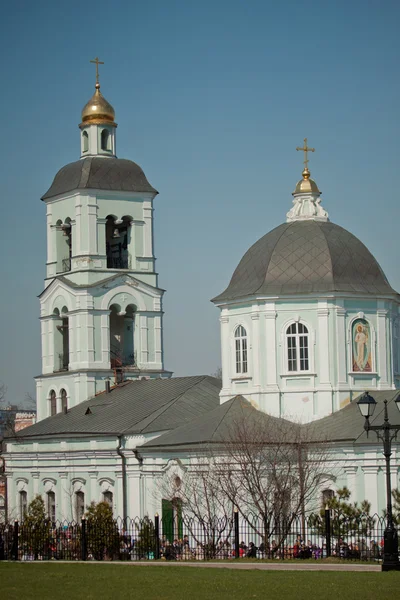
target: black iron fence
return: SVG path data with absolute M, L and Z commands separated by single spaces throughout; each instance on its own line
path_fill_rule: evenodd
M 217 560 L 242 559 L 319 560 L 331 557 L 344 560 L 379 561 L 382 555 L 385 520 L 379 516 L 362 515 L 351 519 L 327 510 L 324 515 L 298 516 L 287 516 L 277 519 L 265 519 L 258 515 L 244 515 L 237 511 L 228 516 L 209 519 L 177 514 L 172 518 L 161 519 L 157 514 L 153 519 L 148 517 L 131 519 L 83 520 L 79 523 L 43 521 L 35 524 L 28 520 L 0 524 L 0 560 L 120 560 L 133 561 L 162 559 L 167 560 Z

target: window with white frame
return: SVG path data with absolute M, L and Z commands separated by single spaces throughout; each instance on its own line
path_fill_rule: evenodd
M 23 490 L 19 492 L 19 515 L 21 522 L 24 518 L 27 510 L 27 492 Z
M 50 521 L 54 522 L 56 519 L 56 510 L 55 493 L 54 491 L 51 491 L 47 492 L 47 513 L 50 520 Z
M 330 489 L 327 488 L 322 491 L 321 502 L 322 505 L 325 509 L 325 506 L 330 502 L 328 501 L 332 500 L 335 496 L 334 490 Z
M 106 502 L 110 507 L 112 510 L 113 504 L 113 495 L 112 491 L 108 491 L 110 490 L 103 492 L 103 502 Z
M 239 374 L 248 373 L 247 345 L 247 334 L 246 330 L 243 326 L 239 325 L 235 331 L 235 351 L 236 369 L 236 373 Z
M 288 372 L 294 372 L 309 371 L 309 336 L 307 327 L 301 323 L 297 322 L 290 324 L 286 331 L 287 364 Z
M 77 522 L 81 521 L 84 515 L 85 509 L 85 499 L 84 492 L 78 490 L 75 494 L 75 510 L 76 518 Z

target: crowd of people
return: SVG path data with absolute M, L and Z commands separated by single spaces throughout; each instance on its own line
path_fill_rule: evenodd
M 111 535 L 101 544 L 96 536 L 88 537 L 86 558 L 94 560 L 152 560 L 158 558 L 169 561 L 182 560 L 223 560 L 236 558 L 236 548 L 231 538 L 201 541 L 194 535 L 185 535 L 179 538 L 168 535 L 161 536 L 158 543 L 154 535 L 145 540 L 140 538 L 137 531 L 133 530 L 129 533 L 125 530 L 114 529 Z M 78 525 L 62 525 L 55 527 L 42 539 L 32 532 L 29 536 L 21 527 L 16 541 L 13 525 L 7 527 L 0 526 L 0 559 L 38 560 L 78 560 L 82 558 L 82 532 Z M 274 539 L 266 544 L 241 541 L 238 546 L 238 558 L 257 559 L 322 559 L 327 557 L 326 543 L 319 544 L 305 539 L 298 535 L 292 544 L 283 544 Z M 340 537 L 332 542 L 331 555 L 340 559 L 367 560 L 380 560 L 382 556 L 382 548 L 383 540 L 379 543 L 373 539 L 369 541 L 364 538 L 347 540 Z

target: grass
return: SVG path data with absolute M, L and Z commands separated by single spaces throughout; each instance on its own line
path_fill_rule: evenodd
M 269 571 L 195 568 L 187 567 L 145 567 L 106 563 L 87 564 L 27 563 L 0 563 L 0 597 L 5 600 L 36 599 L 40 600 L 69 598 L 90 600 L 107 597 L 115 599 L 142 598 L 146 600 L 195 600 L 199 599 L 214 600 L 286 599 L 309 600 L 324 598 L 339 598 L 343 600 L 372 600 L 396 597 L 400 586 L 400 573 L 362 572 L 319 572 Z

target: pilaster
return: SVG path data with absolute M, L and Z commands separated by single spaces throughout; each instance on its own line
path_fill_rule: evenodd
M 257 392 L 260 387 L 260 316 L 258 311 L 259 307 L 256 305 L 254 305 L 252 311 L 251 317 L 252 323 L 252 338 L 250 341 L 250 348 L 248 348 L 248 359 L 250 359 L 250 368 L 253 378 L 253 386 Z
M 265 323 L 266 351 L 266 385 L 267 391 L 279 391 L 279 387 L 277 381 L 277 365 L 276 360 L 277 350 L 276 327 L 276 317 L 277 315 L 274 302 L 266 305 L 266 308 L 264 313 Z
M 229 318 L 226 309 L 223 309 L 220 317 L 221 345 L 221 357 L 222 379 L 222 387 L 221 394 L 223 390 L 225 393 L 229 392 L 231 386 L 230 379 L 231 375 L 230 366 L 230 358 L 229 354 L 230 350 L 229 329 Z
M 378 301 L 377 320 L 377 359 L 379 379 L 379 388 L 388 387 L 389 386 L 387 367 L 388 363 L 387 356 L 387 321 L 388 311 L 386 310 L 384 301 Z
M 346 390 L 348 389 L 347 378 L 347 360 L 346 353 L 347 349 L 346 336 L 346 312 L 343 300 L 337 300 L 336 313 L 336 348 L 337 374 L 337 382 L 339 389 L 343 386 Z
M 378 513 L 378 496 L 377 475 L 379 470 L 378 466 L 372 465 L 374 466 L 363 466 L 362 469 L 364 476 L 364 490 L 365 498 L 371 505 L 371 514 Z

